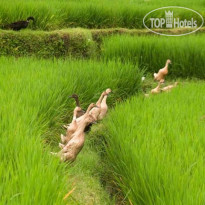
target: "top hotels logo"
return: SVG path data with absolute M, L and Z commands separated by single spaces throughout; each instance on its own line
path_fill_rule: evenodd
M 203 26 L 204 20 L 202 16 L 197 12 L 191 9 L 183 7 L 172 6 L 170 7 L 164 7 L 157 9 L 153 10 L 144 16 L 143 23 L 146 28 L 154 33 L 161 35 L 172 36 L 180 36 L 190 34 L 197 31 L 198 30 Z M 175 29 L 173 28 L 181 29 L 182 34 L 166 34 L 164 30 L 160 31 L 156 31 L 153 29 L 163 29 L 161 28 L 166 29 Z M 188 18 L 182 18 L 180 17 L 184 15 L 184 10 L 186 13 Z M 190 28 L 191 30 L 192 31 L 188 31 L 183 28 Z M 175 10 L 177 14 L 175 16 Z
M 173 10 L 172 12 L 168 11 L 167 13 L 165 10 L 166 22 L 166 28 L 172 28 L 173 20 Z

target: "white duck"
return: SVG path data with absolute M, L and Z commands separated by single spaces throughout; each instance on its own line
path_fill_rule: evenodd
M 159 70 L 158 73 L 154 73 L 154 80 L 156 80 L 160 82 L 161 83 L 162 83 L 166 80 L 164 80 L 166 75 L 168 74 L 168 65 L 171 64 L 171 60 L 168 59 L 166 62 L 165 67 Z
M 102 101 L 100 105 L 100 113 L 98 117 L 98 120 L 101 120 L 106 116 L 108 109 L 107 103 L 106 103 L 108 95 L 112 92 L 110 88 L 109 88 L 105 90 L 106 94 L 105 96 L 104 96 Z
M 70 140 L 72 135 L 76 130 L 78 126 L 77 122 L 76 121 L 79 111 L 83 110 L 79 107 L 77 107 L 74 109 L 72 122 L 67 126 L 66 136 L 65 137 L 62 133 L 61 136 L 61 142 L 65 144 L 66 143 Z M 58 145 L 62 148 L 61 144 Z
M 101 104 L 103 99 L 107 94 L 105 91 L 103 92 L 102 93 L 100 97 L 96 103 L 96 106 L 98 107 L 93 107 L 95 108 L 91 109 L 90 114 L 94 117 L 95 121 L 97 121 L 101 111 Z
M 84 145 L 85 137 L 85 135 L 84 131 L 85 127 L 94 121 L 96 121 L 95 120 L 91 114 L 89 114 L 90 111 L 95 105 L 93 102 L 88 108 L 85 114 L 84 118 L 79 124 L 76 130 L 73 134 L 70 141 L 64 146 L 62 144 L 62 149 L 59 153 L 62 161 L 68 161 L 73 162 L 76 158 L 79 153 L 82 149 Z
M 73 94 L 70 96 L 68 97 L 71 98 L 75 99 L 76 103 L 76 108 L 79 108 L 77 109 L 76 118 L 78 118 L 85 114 L 85 113 L 84 109 L 83 111 L 80 105 L 79 98 L 77 94 Z M 68 128 L 70 124 L 66 125 L 64 125 L 62 126 L 66 129 L 68 129 Z
M 170 85 L 165 87 L 161 89 L 163 92 L 168 92 L 169 91 L 173 88 L 177 86 L 178 82 L 176 82 L 172 85 Z
M 160 89 L 161 83 L 159 83 L 157 87 L 151 90 L 152 95 L 153 94 L 157 94 L 161 92 L 161 87 Z

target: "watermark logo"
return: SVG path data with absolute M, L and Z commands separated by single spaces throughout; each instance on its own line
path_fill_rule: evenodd
M 147 14 L 145 16 L 143 19 L 143 23 L 146 28 L 154 33 L 161 35 L 172 36 L 178 36 L 187 35 L 197 31 L 198 30 L 203 26 L 204 20 L 202 16 L 197 12 L 191 9 L 183 7 L 171 6 L 169 7 L 164 7 L 157 9 L 153 10 Z M 179 34 L 170 34 L 171 29 L 178 29 Z M 186 16 L 186 18 L 184 17 L 182 16 Z
M 166 22 L 166 28 L 172 28 L 173 22 L 173 10 L 172 12 L 168 11 L 167 13 L 165 10 Z
M 166 11 L 165 9 L 165 18 L 150 18 L 151 24 L 151 28 L 163 28 L 164 26 L 168 29 L 173 28 L 196 28 L 197 26 L 197 20 L 194 20 L 194 18 L 189 19 L 191 20 L 183 19 L 185 20 L 180 20 L 180 18 L 173 18 L 173 11 Z

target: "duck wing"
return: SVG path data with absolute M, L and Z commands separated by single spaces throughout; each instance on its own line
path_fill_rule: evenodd
M 78 118 L 84 115 L 86 111 L 84 110 L 80 110 L 79 112 L 78 110 L 76 117 Z

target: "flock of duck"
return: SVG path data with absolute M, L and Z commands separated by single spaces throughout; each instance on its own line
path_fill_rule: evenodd
M 80 106 L 79 100 L 77 95 L 75 94 L 72 95 L 71 98 L 74 98 L 76 102 L 76 107 L 73 112 L 73 118 L 70 124 L 63 126 L 66 130 L 66 134 L 65 136 L 61 134 L 61 143 L 58 144 L 61 149 L 60 153 L 52 153 L 56 155 L 59 155 L 62 161 L 69 161 L 73 162 L 83 147 L 85 139 L 85 132 L 89 131 L 90 127 L 95 123 L 100 120 L 104 118 L 107 112 L 108 108 L 106 101 L 107 100 L 107 96 L 111 93 L 111 89 L 108 89 L 102 93 L 99 99 L 96 103 L 97 104 L 91 103 L 85 112 Z M 165 77 L 168 73 L 168 67 L 170 63 L 171 65 L 171 60 L 168 59 L 166 62 L 165 67 L 159 70 L 158 73 L 154 73 L 154 80 L 159 82 L 156 88 L 151 90 L 151 94 L 157 94 L 161 92 L 166 92 L 177 86 L 178 83 L 176 81 L 173 85 L 169 85 L 165 87 L 161 88 L 161 86 L 165 81 Z M 34 17 L 28 17 L 27 20 L 14 22 L 4 27 L 18 31 L 27 27 L 30 21 L 34 21 Z M 145 96 L 149 96 L 149 94 L 145 94 Z
M 57 153 L 51 153 L 57 155 L 61 158 L 62 161 L 68 161 L 73 162 L 76 158 L 79 153 L 82 149 L 84 145 L 85 139 L 85 132 L 90 130 L 90 126 L 98 121 L 103 119 L 105 117 L 108 110 L 107 102 L 107 98 L 110 93 L 111 93 L 111 89 L 109 88 L 105 90 L 107 91 L 103 91 L 100 97 L 96 103 L 91 103 L 88 107 L 86 111 L 84 111 L 81 107 L 79 102 L 78 95 L 74 94 L 70 97 L 75 99 L 76 103 L 76 106 L 73 112 L 73 118 L 70 124 L 62 126 L 66 129 L 66 135 L 61 134 L 61 143 L 59 143 L 59 147 L 61 148 L 61 151 Z
M 85 132 L 89 131 L 91 126 L 98 121 L 103 119 L 106 115 L 108 110 L 107 99 L 108 95 L 111 93 L 111 89 L 109 88 L 102 92 L 100 97 L 96 103 L 91 103 L 88 107 L 86 111 L 83 110 L 80 105 L 79 99 L 77 94 L 73 94 L 73 95 L 69 97 L 75 99 L 76 106 L 73 112 L 73 117 L 71 122 L 67 125 L 62 126 L 67 130 L 65 135 L 61 134 L 60 139 L 61 137 L 61 142 L 58 144 L 61 150 L 57 153 L 51 153 L 59 156 L 62 161 L 66 161 L 73 162 L 76 158 L 82 149 L 84 145 L 85 139 Z M 165 67 L 159 70 L 158 73 L 154 73 L 154 80 L 159 82 L 157 87 L 151 90 L 151 94 L 156 94 L 162 92 L 166 92 L 177 86 L 177 81 L 172 85 L 167 86 L 162 88 L 160 87 L 165 81 L 165 77 L 168 73 L 168 66 L 172 62 L 168 59 L 166 62 Z

